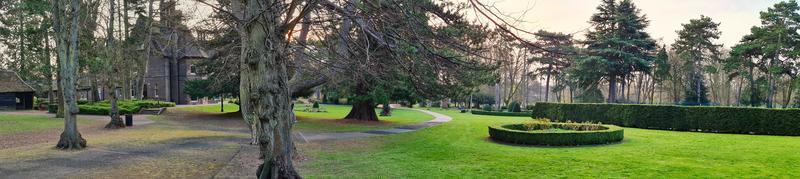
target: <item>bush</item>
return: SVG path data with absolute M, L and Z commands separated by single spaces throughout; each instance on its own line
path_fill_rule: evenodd
M 319 103 L 315 101 L 312 106 L 312 108 L 317 109 L 321 108 L 320 107 Z
M 522 110 L 519 102 L 514 101 L 509 104 L 509 110 L 507 111 L 512 112 L 522 112 Z
M 493 109 L 492 105 L 485 105 L 481 108 L 485 111 L 493 111 Z
M 629 127 L 652 129 L 722 133 L 782 135 L 800 136 L 800 109 L 776 109 L 735 107 L 683 106 L 655 105 L 613 104 L 587 104 L 537 103 L 531 113 L 534 118 L 542 117 L 557 120 L 569 120 L 581 122 L 586 121 L 592 121 Z
M 170 107 L 174 107 L 175 103 L 171 102 L 167 102 L 151 100 L 142 100 L 124 101 L 120 100 L 118 103 L 118 107 L 120 115 L 129 114 L 133 114 L 139 112 L 143 108 L 153 108 Z M 102 101 L 98 102 L 86 102 L 78 105 L 79 109 L 79 114 L 104 115 L 108 115 L 110 112 L 111 106 L 109 101 Z
M 611 125 L 601 125 L 599 130 L 578 130 L 558 131 L 538 130 L 528 131 L 525 124 L 508 124 L 502 125 L 489 126 L 489 136 L 494 140 L 518 144 L 538 145 L 557 146 L 566 146 L 585 145 L 604 144 L 621 141 L 624 137 L 624 132 L 622 128 Z M 547 128 L 553 128 L 570 129 L 569 125 L 582 125 L 584 124 L 566 123 L 553 123 Z M 592 126 L 597 124 L 588 124 Z
M 472 114 L 481 115 L 501 116 L 531 116 L 531 113 L 529 112 L 502 112 L 488 111 L 476 110 L 472 110 L 471 112 Z

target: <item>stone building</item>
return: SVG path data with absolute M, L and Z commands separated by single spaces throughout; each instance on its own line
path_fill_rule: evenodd
M 185 82 L 188 80 L 202 78 L 196 75 L 194 65 L 202 60 L 207 60 L 209 56 L 195 41 L 189 30 L 185 28 L 173 28 L 165 27 L 158 30 L 158 38 L 152 41 L 151 57 L 149 61 L 148 68 L 145 78 L 144 90 L 143 95 L 145 99 L 151 99 L 174 102 L 177 104 L 190 104 L 191 98 L 184 91 Z

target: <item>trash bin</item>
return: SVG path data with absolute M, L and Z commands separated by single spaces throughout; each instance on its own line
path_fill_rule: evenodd
M 133 126 L 133 115 L 131 114 L 126 114 L 125 117 L 125 125 L 128 126 Z

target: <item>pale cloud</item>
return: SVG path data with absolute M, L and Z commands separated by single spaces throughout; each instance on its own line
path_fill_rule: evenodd
M 691 19 L 699 18 L 701 14 L 711 17 L 714 21 L 720 23 L 721 37 L 717 42 L 729 47 L 737 43 L 743 35 L 747 34 L 752 26 L 760 24 L 759 17 L 759 12 L 764 11 L 769 7 L 778 2 L 778 0 L 633 0 L 650 21 L 650 26 L 646 29 L 654 39 L 662 39 L 664 44 L 672 44 L 677 36 L 676 31 L 681 28 L 681 24 L 686 23 Z M 486 4 L 493 4 L 500 10 L 513 17 L 519 17 L 523 21 L 517 25 L 529 31 L 545 30 L 569 33 L 577 33 L 576 37 L 583 38 L 583 30 L 590 26 L 588 22 L 590 16 L 596 12 L 596 7 L 600 4 L 600 0 L 503 0 L 497 1 L 479 0 Z M 482 19 L 471 11 L 467 13 L 473 19 Z

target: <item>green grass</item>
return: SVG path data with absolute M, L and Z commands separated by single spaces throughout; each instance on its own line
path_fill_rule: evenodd
M 224 113 L 220 112 L 220 105 L 218 104 L 212 104 L 210 105 L 198 105 L 186 106 L 171 108 L 173 109 L 183 111 L 195 112 L 208 113 Z M 239 106 L 235 104 L 232 104 L 228 103 L 224 105 L 223 104 L 225 113 L 234 112 L 238 111 L 239 110 Z
M 310 108 L 311 104 L 295 104 L 295 113 L 300 121 L 294 125 L 293 130 L 304 132 L 320 133 L 335 132 L 351 132 L 375 130 L 392 128 L 407 125 L 419 124 L 434 118 L 434 117 L 418 111 L 406 109 L 394 109 L 391 116 L 379 116 L 380 122 L 351 122 L 340 120 L 347 115 L 351 108 L 351 105 L 330 105 L 321 104 L 319 105 L 328 112 L 304 112 L 303 109 Z M 217 103 L 216 105 L 199 105 L 176 107 L 171 109 L 182 111 L 221 114 L 220 107 Z M 225 113 L 233 112 L 239 110 L 239 106 L 234 104 L 225 104 Z M 380 109 L 376 109 L 376 113 L 380 113 Z
M 295 124 L 293 130 L 304 132 L 344 132 L 365 131 L 383 129 L 387 129 L 407 125 L 419 124 L 434 119 L 434 117 L 419 111 L 401 108 L 392 110 L 392 116 L 379 116 L 380 122 L 343 123 L 342 119 L 347 115 L 351 108 L 349 105 L 327 105 L 321 104 L 321 108 L 327 109 L 327 112 L 307 112 L 301 111 L 306 108 L 305 104 L 295 104 L 295 114 L 299 117 L 299 122 Z M 376 109 L 376 113 L 380 113 L 380 109 Z
M 464 114 L 453 111 L 436 111 L 455 118 L 451 122 L 414 132 L 378 137 L 334 141 L 319 143 L 298 144 L 298 149 L 310 159 L 300 165 L 300 173 L 307 178 L 566 178 L 775 178 L 800 178 L 800 151 L 800 137 L 700 133 L 694 132 L 681 132 L 625 128 L 625 138 L 622 143 L 608 145 L 576 147 L 534 147 L 499 144 L 488 140 L 487 126 L 497 124 L 518 123 L 531 119 L 527 117 L 507 117 Z
M 48 117 L 50 116 L 28 115 L 18 115 L 0 114 L 0 134 L 9 134 L 25 132 L 29 132 L 47 129 L 58 128 L 63 128 L 64 123 L 63 119 Z M 99 121 L 94 121 L 79 119 L 78 122 L 78 126 L 83 125 L 95 123 Z

